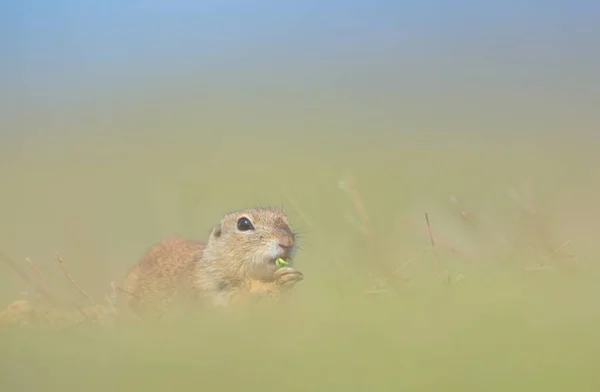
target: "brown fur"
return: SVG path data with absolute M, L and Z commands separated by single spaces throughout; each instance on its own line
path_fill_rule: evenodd
M 295 235 L 284 212 L 274 208 L 253 208 L 229 213 L 214 227 L 206 243 L 174 236 L 154 245 L 128 273 L 124 281 L 125 303 L 140 316 L 146 318 L 152 314 L 160 316 L 175 305 L 205 304 L 221 306 L 246 301 L 251 298 L 277 295 L 283 290 L 291 287 L 303 278 L 302 274 L 291 266 L 276 269 L 274 259 L 279 256 L 287 258 L 291 265 L 295 250 Z M 247 217 L 254 226 L 253 230 L 239 231 L 236 224 L 241 217 Z

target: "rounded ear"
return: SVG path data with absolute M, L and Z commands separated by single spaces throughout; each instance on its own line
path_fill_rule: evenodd
M 222 233 L 222 229 L 221 224 L 217 224 L 212 230 L 211 232 L 211 236 L 216 237 L 214 238 L 218 238 L 220 237 Z

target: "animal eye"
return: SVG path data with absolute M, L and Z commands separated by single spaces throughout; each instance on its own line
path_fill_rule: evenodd
M 254 228 L 251 222 L 248 218 L 244 217 L 243 217 L 238 220 L 237 225 L 238 230 L 243 231 L 254 230 Z

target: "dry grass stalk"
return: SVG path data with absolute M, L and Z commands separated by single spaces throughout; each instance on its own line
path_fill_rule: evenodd
M 37 274 L 40 279 L 42 285 L 46 291 L 48 287 L 47 286 L 46 281 L 44 276 L 37 266 L 33 263 L 29 257 L 24 258 L 32 270 Z
M 91 296 L 84 291 L 76 282 L 68 271 L 59 253 L 56 253 L 56 258 L 60 265 L 63 271 L 67 277 L 76 288 L 87 298 L 92 302 L 92 304 L 98 307 L 98 305 Z
M 535 201 L 531 188 L 525 184 L 522 184 L 520 193 L 516 190 L 512 189 L 511 196 L 521 208 L 528 220 L 528 223 L 539 240 L 541 250 L 532 245 L 528 247 L 541 259 L 540 266 L 545 266 L 553 261 L 558 259 L 561 263 L 567 260 L 576 260 L 573 255 L 563 253 L 563 249 L 572 241 L 568 239 L 558 246 L 555 246 L 556 241 L 549 229 L 550 226 L 538 205 Z M 532 267 L 534 268 L 526 268 L 527 271 L 536 270 L 544 270 L 549 268 Z M 569 263 L 567 267 L 573 267 L 573 263 Z
M 20 276 L 22 280 L 28 284 L 45 299 L 52 304 L 56 304 L 57 302 L 56 298 L 47 289 L 36 284 L 32 281 L 29 277 L 12 259 L 2 252 L 0 250 L 0 258 L 12 269 Z
M 349 197 L 360 219 L 361 219 L 364 230 L 369 241 L 371 258 L 374 263 L 378 266 L 385 276 L 393 276 L 392 272 L 386 263 L 384 262 L 380 252 L 379 242 L 372 225 L 372 221 L 368 213 L 361 196 L 355 186 L 354 178 L 350 174 L 346 179 L 340 182 L 340 187 Z
M 29 258 L 25 258 L 28 264 L 40 277 L 44 284 L 43 288 L 35 284 L 23 270 L 7 256 L 0 252 L 1 258 L 27 283 L 31 285 L 46 298 L 50 300 L 48 304 L 41 304 L 35 305 L 29 301 L 25 300 L 17 300 L 10 304 L 4 311 L 0 313 L 0 324 L 7 325 L 32 325 L 56 328 L 68 327 L 81 324 L 87 321 L 102 321 L 110 314 L 104 306 L 99 305 L 80 287 L 67 270 L 60 256 L 57 253 L 57 258 L 64 272 L 75 287 L 87 298 L 93 303 L 89 306 L 80 307 L 71 302 L 73 308 L 57 306 L 58 302 L 55 298 L 45 287 L 45 279 L 37 267 L 33 264 Z
M 329 249 L 326 245 L 325 240 L 326 236 L 322 235 L 322 233 L 318 232 L 317 226 L 316 226 L 301 207 L 295 201 L 287 191 L 281 190 L 285 197 L 300 216 L 305 223 L 309 226 L 311 232 L 315 233 L 317 238 L 322 241 L 325 249 Z M 327 252 L 330 253 L 328 259 L 334 259 L 337 269 L 341 271 L 346 271 L 338 256 L 335 252 Z
M 436 264 L 436 268 L 439 274 L 440 269 L 439 258 L 437 254 L 437 252 L 435 248 L 435 242 L 431 228 L 430 222 L 429 219 L 428 214 L 429 213 L 425 212 L 425 218 L 427 226 L 428 233 L 430 238 L 432 251 L 434 254 Z
M 435 242 L 428 215 L 425 211 L 425 218 L 429 235 L 431 243 L 431 248 L 434 255 L 435 260 L 436 264 L 436 269 L 438 276 L 441 276 L 441 267 L 435 245 Z M 446 270 L 446 278 L 444 279 L 445 283 L 449 284 L 450 282 L 450 272 Z
M 451 241 L 444 236 L 438 232 L 435 233 L 436 243 L 437 247 L 445 249 L 451 252 L 467 259 L 472 259 L 472 257 L 464 252 L 460 251 L 457 247 L 453 245 Z M 419 224 L 412 220 L 407 223 L 415 229 L 429 236 L 429 231 L 427 227 L 423 228 L 422 224 Z
M 380 288 L 392 278 L 392 276 L 400 274 L 401 272 L 429 250 L 432 249 L 428 246 L 414 255 L 414 256 L 409 259 L 399 267 L 392 271 L 392 274 L 387 276 L 380 280 L 374 288 L 366 290 L 365 293 L 370 294 L 379 294 L 387 291 Z

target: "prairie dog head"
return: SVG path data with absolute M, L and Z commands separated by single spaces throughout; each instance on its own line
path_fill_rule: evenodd
M 285 213 L 281 210 L 276 208 L 250 208 L 229 213 L 214 227 L 209 237 L 204 254 L 213 260 L 218 260 L 228 267 L 235 268 L 245 272 L 257 279 L 268 279 L 272 277 L 276 269 L 276 259 L 282 258 L 292 265 L 296 250 L 296 236 Z

